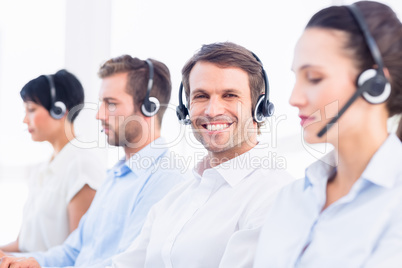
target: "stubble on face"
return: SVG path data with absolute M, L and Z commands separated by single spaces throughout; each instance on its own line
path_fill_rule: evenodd
M 253 121 L 251 111 L 251 98 L 248 74 L 242 69 L 235 67 L 222 67 L 213 63 L 200 61 L 196 63 L 191 72 L 189 77 L 190 87 L 190 117 L 195 138 L 208 150 L 210 155 L 216 157 L 233 158 L 235 153 L 241 154 L 255 146 L 256 140 L 257 125 Z
M 133 148 L 141 147 L 141 141 L 144 140 L 143 134 L 143 130 L 145 122 L 141 115 L 140 116 L 134 109 L 130 116 L 121 116 L 114 118 L 115 122 L 116 129 L 110 128 L 111 132 L 108 137 L 109 144 L 113 145 L 118 146 Z
M 241 154 L 247 151 L 256 145 L 257 130 L 250 112 L 240 105 L 238 105 L 236 114 L 225 114 L 214 117 L 202 116 L 198 117 L 192 122 L 192 126 L 194 137 L 203 145 L 210 155 L 217 158 L 226 157 L 230 159 L 232 155 Z M 228 125 L 227 129 L 217 132 L 206 129 L 207 124 L 216 124 L 220 127 L 224 127 L 222 122 Z

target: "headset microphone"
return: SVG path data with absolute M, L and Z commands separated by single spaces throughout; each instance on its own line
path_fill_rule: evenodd
M 338 115 L 333 118 L 332 119 L 325 127 L 321 129 L 321 130 L 317 135 L 318 137 L 322 137 L 336 122 L 340 117 L 350 106 L 362 93 L 365 89 L 365 87 L 359 87 L 358 89 L 352 96 L 348 101 L 342 108 L 338 113 Z
M 372 104 L 377 104 L 385 102 L 391 94 L 391 88 L 390 84 L 386 78 L 383 69 L 384 67 L 380 51 L 366 24 L 363 16 L 356 5 L 352 4 L 353 5 L 346 6 L 349 11 L 357 23 L 363 34 L 367 45 L 369 49 L 377 68 L 378 69 L 367 69 L 360 74 L 356 80 L 357 90 L 341 109 L 336 117 L 335 117 L 324 127 L 318 132 L 317 136 L 322 137 L 335 123 L 340 117 L 360 95 L 368 102 Z

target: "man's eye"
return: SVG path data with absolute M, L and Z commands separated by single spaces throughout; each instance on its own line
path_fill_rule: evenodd
M 234 98 L 238 97 L 237 96 L 236 94 L 226 94 L 225 97 Z
M 193 97 L 195 98 L 193 99 L 199 99 L 206 98 L 206 95 L 197 95 Z
M 114 111 L 116 108 L 116 104 L 112 103 L 107 103 L 107 108 L 108 106 L 109 111 Z

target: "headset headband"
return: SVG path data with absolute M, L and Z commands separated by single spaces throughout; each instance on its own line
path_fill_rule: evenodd
M 145 62 L 147 63 L 149 71 L 149 76 L 146 95 L 143 103 L 141 106 L 141 110 L 144 115 L 148 117 L 152 117 L 153 116 L 158 112 L 160 107 L 160 103 L 158 99 L 154 97 L 150 97 L 150 93 L 152 89 L 153 85 L 154 73 L 154 66 L 151 60 L 147 59 Z
M 268 77 L 264 68 L 261 61 L 257 55 L 252 52 L 251 52 L 254 57 L 261 65 L 262 72 L 264 81 L 265 97 L 265 102 L 269 102 L 269 84 Z
M 384 67 L 380 51 L 376 43 L 369 30 L 364 18 L 362 14 L 358 8 L 355 4 L 351 4 L 353 5 L 346 6 L 353 16 L 353 17 L 359 26 L 363 34 L 366 41 L 366 43 L 369 49 L 374 61 L 377 65 L 378 69 L 378 72 L 384 76 L 383 67 L 384 69 Z
M 56 100 L 56 92 L 55 85 L 53 79 L 54 78 L 50 75 L 45 75 L 45 76 L 47 79 L 49 83 L 50 87 L 51 104 L 52 108 Z

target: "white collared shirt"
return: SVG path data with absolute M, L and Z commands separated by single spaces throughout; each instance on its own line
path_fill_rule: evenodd
M 341 198 L 322 211 L 326 201 L 326 191 L 327 181 L 336 170 L 335 165 L 335 156 L 333 152 L 326 156 L 324 161 L 317 161 L 306 169 L 306 177 L 302 180 L 298 180 L 281 190 L 269 214 L 262 230 L 254 267 L 275 267 L 288 268 L 293 267 L 320 268 L 353 268 L 357 267 L 384 268 L 402 268 L 402 145 L 400 140 L 392 133 L 371 159 L 368 165 L 347 195 Z
M 106 177 L 106 170 L 103 164 L 93 151 L 76 147 L 73 142 L 67 143 L 51 162 L 40 164 L 31 174 L 28 182 L 29 186 L 29 194 L 23 210 L 23 219 L 19 237 L 19 248 L 21 252 L 44 251 L 54 246 L 62 244 L 70 233 L 67 207 L 73 197 L 87 184 L 93 189 L 97 189 Z
M 248 152 L 241 155 L 213 168 L 205 168 L 201 165 L 207 162 L 200 162 L 194 170 L 195 179 L 181 184 L 170 192 L 166 197 L 152 208 L 140 235 L 134 242 L 127 251 L 113 258 L 113 267 L 120 268 L 125 267 L 176 267 L 191 268 L 202 267 L 208 268 L 215 267 L 251 267 L 261 225 L 264 221 L 272 200 L 279 189 L 294 179 L 286 171 L 263 166 L 268 164 L 268 150 L 255 147 Z

